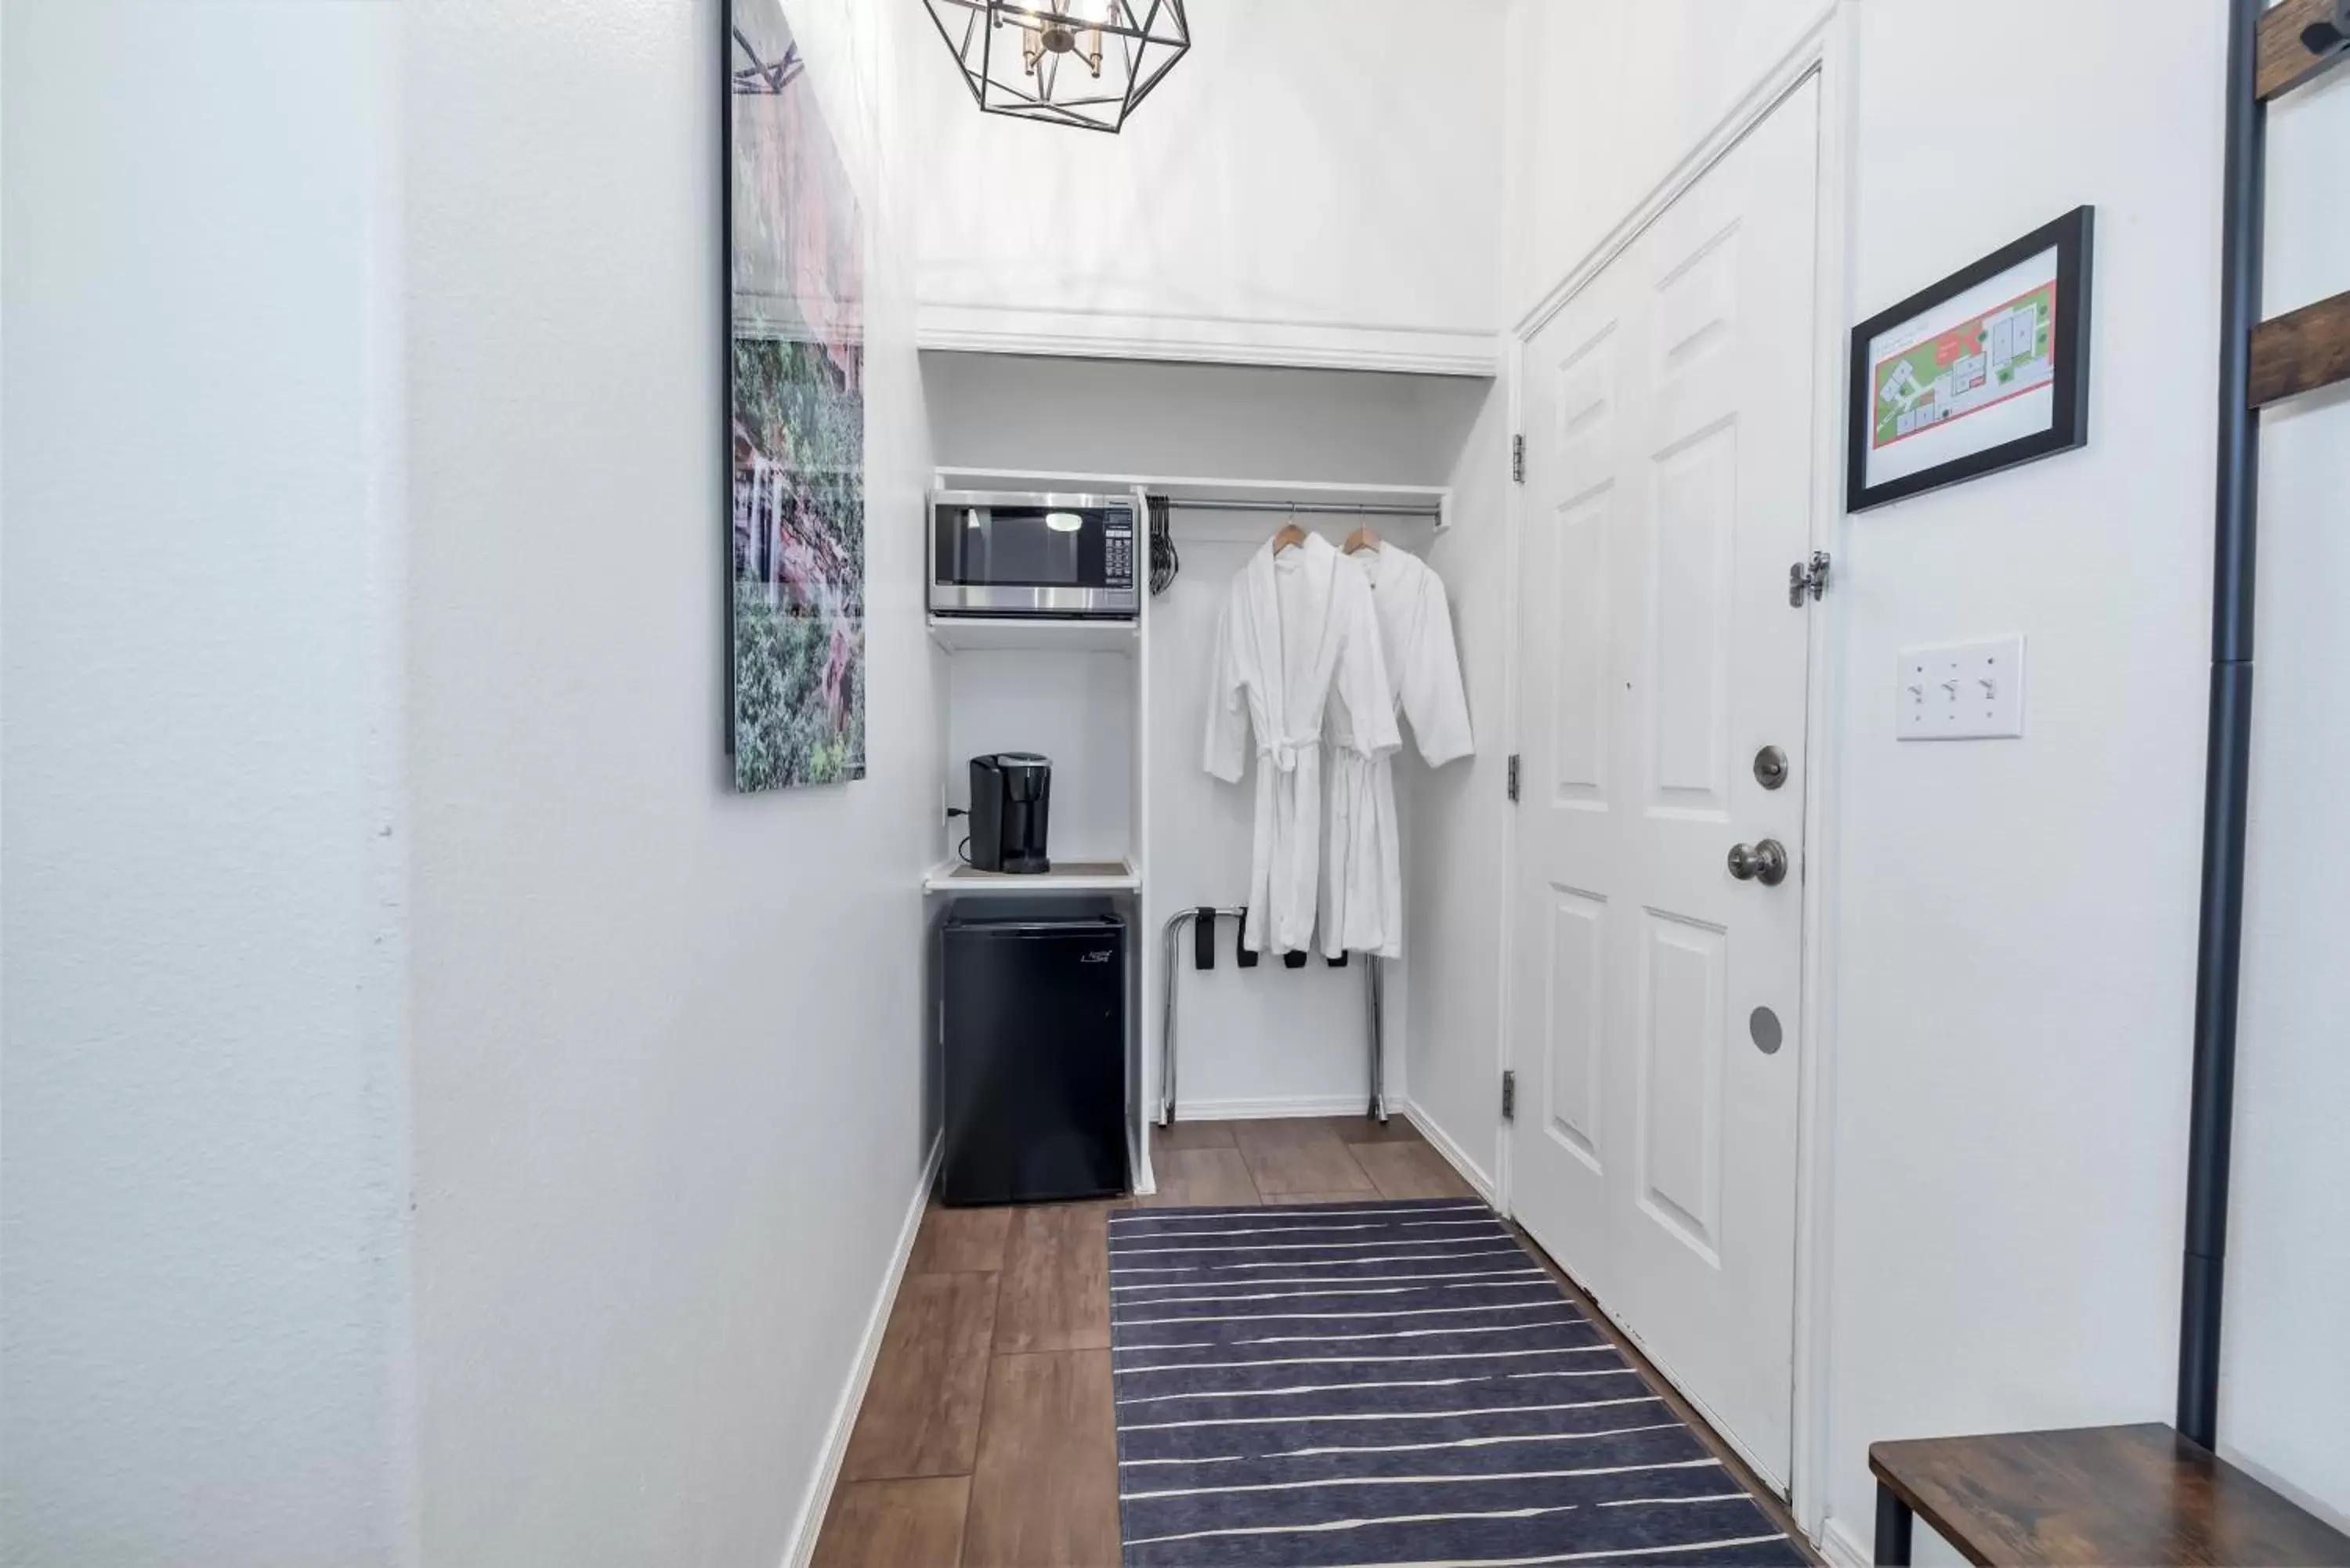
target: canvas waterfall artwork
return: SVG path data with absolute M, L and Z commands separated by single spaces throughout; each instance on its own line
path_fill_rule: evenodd
M 729 472 L 731 484 L 729 742 L 735 788 L 748 792 L 859 779 L 865 774 L 864 659 L 864 556 L 863 228 L 854 184 L 806 74 L 802 55 L 779 0 L 726 0 Z

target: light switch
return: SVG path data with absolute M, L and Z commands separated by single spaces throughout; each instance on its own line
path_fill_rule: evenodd
M 1902 741 L 2017 737 L 2023 735 L 2024 639 L 2021 635 L 1999 639 L 1904 649 L 1899 656 L 1897 692 L 1897 738 Z

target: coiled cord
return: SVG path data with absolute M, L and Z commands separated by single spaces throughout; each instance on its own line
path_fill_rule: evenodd
M 1150 566 L 1149 587 L 1152 597 L 1163 596 L 1180 572 L 1180 557 L 1171 535 L 1170 502 L 1165 496 L 1150 495 L 1146 498 L 1150 529 Z

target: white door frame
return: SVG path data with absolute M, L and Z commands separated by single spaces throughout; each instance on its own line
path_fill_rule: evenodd
M 1832 1208 L 1833 1021 L 1835 842 L 1838 707 L 1834 659 L 1843 599 L 1833 591 L 1809 612 L 1803 859 L 1800 1043 L 1790 1503 L 1798 1522 L 1816 1542 L 1826 1525 L 1825 1433 Z M 1830 0 L 1794 46 L 1656 187 L 1514 325 L 1505 353 L 1511 431 L 1522 431 L 1524 349 L 1534 334 L 1802 84 L 1816 76 L 1821 94 L 1814 313 L 1814 452 L 1809 546 L 1842 557 L 1845 335 L 1850 319 L 1848 197 L 1852 51 L 1846 9 Z M 1495 879 L 1502 917 L 1498 972 L 1501 1067 L 1512 1068 L 1513 1032 L 1509 959 L 1515 938 L 1514 879 Z M 1519 751 L 1520 651 L 1519 595 L 1509 599 L 1504 684 L 1510 749 Z M 1517 579 L 1525 524 L 1524 490 L 1513 485 L 1506 511 L 1508 580 Z M 1503 1212 L 1513 1212 L 1514 1128 L 1503 1124 L 1495 1177 Z M 1518 820 L 1512 811 L 1503 824 L 1503 865 L 1517 863 Z

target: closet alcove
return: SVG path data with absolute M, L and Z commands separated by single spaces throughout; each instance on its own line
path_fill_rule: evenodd
M 924 885 L 934 914 L 962 891 L 1005 892 L 1007 878 L 975 878 L 961 863 L 962 817 L 947 827 L 944 808 L 966 805 L 968 758 L 997 749 L 1037 751 L 1053 759 L 1052 876 L 1021 879 L 1017 892 L 1087 891 L 1110 895 L 1129 921 L 1128 1126 L 1135 1189 L 1152 1190 L 1149 1127 L 1160 1111 L 1168 920 L 1184 910 L 1247 900 L 1254 780 L 1228 785 L 1203 771 L 1202 750 L 1214 632 L 1230 585 L 1252 553 L 1291 521 L 1339 545 L 1367 524 L 1388 547 L 1426 556 L 1453 521 L 1455 468 L 1492 383 L 1459 378 L 1110 360 L 1060 360 L 930 351 L 922 359 L 939 489 L 1164 495 L 1180 569 L 1162 594 L 1145 593 L 1139 625 L 931 619 L 942 700 L 941 844 Z M 1177 1120 L 1366 1113 L 1371 1092 L 1369 988 L 1361 954 L 1335 968 L 1318 955 L 1294 971 L 1271 957 L 1246 970 L 1236 965 L 1237 923 L 1218 921 L 1214 968 L 1196 969 L 1191 930 L 1181 932 Z M 1413 942 L 1408 934 L 1402 959 L 1381 961 L 1382 1075 L 1390 1104 L 1403 1090 Z M 1399 815 L 1408 841 L 1425 767 L 1410 756 L 1395 769 Z

